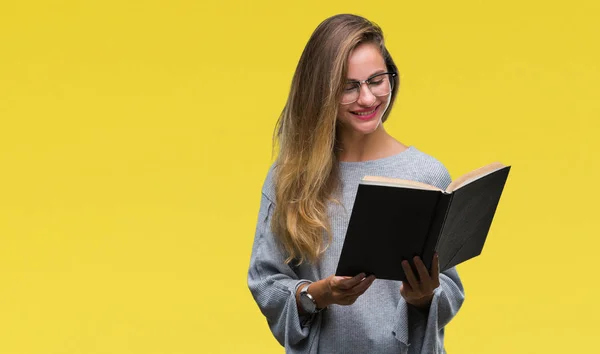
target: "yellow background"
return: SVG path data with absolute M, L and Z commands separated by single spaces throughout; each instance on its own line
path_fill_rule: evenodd
M 386 126 L 393 136 L 440 159 L 455 177 L 496 159 L 514 166 L 482 256 L 459 266 L 468 300 L 447 329 L 446 347 L 450 353 L 589 353 L 597 349 L 600 280 L 595 266 L 600 247 L 597 229 L 600 172 L 598 160 L 600 56 L 598 44 L 600 6 L 597 1 L 448 1 L 426 2 L 304 1 L 292 2 L 210 1 L 3 1 L 0 10 L 0 354 L 99 353 L 282 353 L 247 289 L 246 276 L 263 179 L 271 162 L 271 133 L 283 106 L 297 60 L 312 31 L 324 18 L 343 11 L 363 15 L 383 26 L 388 46 L 399 67 L 402 81 L 398 102 Z

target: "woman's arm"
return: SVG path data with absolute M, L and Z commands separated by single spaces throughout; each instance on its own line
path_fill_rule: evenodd
M 455 268 L 454 267 L 440 273 L 436 283 L 440 285 L 434 288 L 432 296 L 425 299 L 424 304 L 419 304 L 419 301 L 412 301 L 414 305 L 408 304 L 403 297 L 397 306 L 397 315 L 398 321 L 395 325 L 394 334 L 397 339 L 409 348 L 408 353 L 428 354 L 441 352 L 443 348 L 444 328 L 455 316 L 464 302 L 465 296 L 463 285 Z M 426 181 L 444 190 L 451 182 L 451 177 L 444 165 L 436 161 L 438 169 L 430 169 L 436 171 Z M 424 274 L 419 277 L 426 277 Z M 405 294 L 407 289 L 404 289 Z
M 274 204 L 263 192 L 261 200 L 257 225 L 248 274 L 248 284 L 250 291 L 261 311 L 266 318 L 272 333 L 282 346 L 288 347 L 297 345 L 309 335 L 310 329 L 309 316 L 300 316 L 297 307 L 296 296 L 297 288 L 303 282 L 289 265 L 285 264 L 285 258 L 272 233 L 270 227 L 272 211 Z
M 272 333 L 283 347 L 298 349 L 307 343 L 302 343 L 309 335 L 315 319 L 318 314 L 305 314 L 298 305 L 298 294 L 308 280 L 299 278 L 295 271 L 289 265 L 285 264 L 285 257 L 277 241 L 271 231 L 270 227 L 274 203 L 263 191 L 260 207 L 258 220 L 248 274 L 248 286 L 261 311 L 266 318 Z M 371 286 L 375 278 L 362 273 L 353 277 L 340 277 L 332 275 L 324 279 L 312 282 L 308 291 L 314 298 L 318 307 L 322 308 L 333 304 L 342 305 L 351 305 Z
M 464 289 L 455 268 L 452 268 L 439 274 L 440 286 L 435 289 L 429 307 L 424 309 L 409 304 L 402 298 L 399 303 L 397 309 L 398 322 L 396 324 L 394 331 L 395 338 L 400 341 L 409 348 L 408 353 L 421 354 L 439 353 L 443 347 L 444 333 L 444 328 L 455 316 L 464 302 Z

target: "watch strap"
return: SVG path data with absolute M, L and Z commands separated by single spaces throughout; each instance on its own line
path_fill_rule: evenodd
M 312 284 L 312 282 L 305 282 L 309 284 L 303 288 L 300 292 L 300 297 L 304 296 L 309 299 L 311 300 L 314 305 L 314 311 L 310 312 L 306 311 L 312 314 L 316 314 L 326 309 L 326 307 L 322 308 L 318 308 L 315 298 L 308 292 L 309 288 Z

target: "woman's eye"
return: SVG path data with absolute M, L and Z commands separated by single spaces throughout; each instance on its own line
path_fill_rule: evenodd
M 375 86 L 380 84 L 383 83 L 384 80 L 378 80 L 376 81 L 371 81 L 370 83 L 371 85 L 375 85 Z
M 346 85 L 344 89 L 346 91 L 351 91 L 355 90 L 356 86 L 357 85 L 350 84 L 348 85 Z

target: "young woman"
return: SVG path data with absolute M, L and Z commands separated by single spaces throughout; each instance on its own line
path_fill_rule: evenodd
M 440 273 L 436 257 L 430 272 L 419 258 L 415 258 L 416 275 L 405 261 L 403 266 L 408 282 L 375 280 L 373 276 L 334 277 L 359 181 L 364 175 L 378 175 L 419 181 L 445 188 L 451 181 L 450 175 L 442 163 L 413 146 L 406 146 L 387 133 L 382 124 L 390 114 L 399 86 L 398 70 L 385 46 L 383 34 L 378 26 L 359 16 L 343 14 L 328 18 L 317 27 L 303 51 L 294 76 L 289 97 L 277 125 L 279 153 L 264 182 L 257 226 L 248 275 L 249 288 L 276 339 L 291 353 L 444 353 L 444 328 L 456 314 L 464 300 L 463 288 L 455 268 Z

